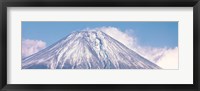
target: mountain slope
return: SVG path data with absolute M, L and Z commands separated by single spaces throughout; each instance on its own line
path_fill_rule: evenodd
M 129 49 L 121 43 L 106 34 L 101 31 L 83 31 L 79 32 L 76 32 L 71 34 L 65 38 L 62 39 L 53 45 L 37 53 L 23 59 L 22 62 L 22 68 L 25 69 L 160 69 L 160 67 L 146 59 L 141 56 L 135 52 Z

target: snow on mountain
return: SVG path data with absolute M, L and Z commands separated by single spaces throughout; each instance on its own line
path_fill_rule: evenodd
M 79 32 L 75 32 L 66 37 L 62 39 L 56 43 L 40 51 L 39 52 L 27 57 L 22 60 L 22 69 L 161 69 L 160 67 L 141 56 L 113 38 L 101 31 L 81 31 Z

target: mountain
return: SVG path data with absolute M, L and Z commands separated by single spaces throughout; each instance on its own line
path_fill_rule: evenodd
M 160 67 L 141 56 L 113 38 L 101 31 L 81 31 L 79 32 L 75 32 L 66 37 L 62 39 L 56 43 L 40 51 L 39 52 L 27 57 L 22 60 L 22 69 L 161 69 Z

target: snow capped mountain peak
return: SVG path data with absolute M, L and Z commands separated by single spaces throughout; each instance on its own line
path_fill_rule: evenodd
M 56 43 L 48 47 L 41 51 L 23 59 L 22 62 L 22 68 L 25 69 L 160 69 L 160 67 L 146 59 L 141 56 L 135 52 L 131 50 L 121 43 L 111 37 L 100 30 L 96 29 L 98 30 L 90 31 L 83 31 L 75 32 L 62 39 Z

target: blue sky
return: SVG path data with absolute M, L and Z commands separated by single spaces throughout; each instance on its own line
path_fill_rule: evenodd
M 87 28 L 110 27 L 109 26 L 118 28 L 119 29 L 123 32 L 125 32 L 127 30 L 132 31 L 134 36 L 136 36 L 137 39 L 140 45 L 146 46 L 157 47 L 177 47 L 178 45 L 178 22 L 22 22 L 22 39 L 42 40 L 42 41 L 46 42 L 47 46 L 48 46 L 56 42 L 62 38 L 70 34 L 71 32 L 76 31 L 80 31 Z

